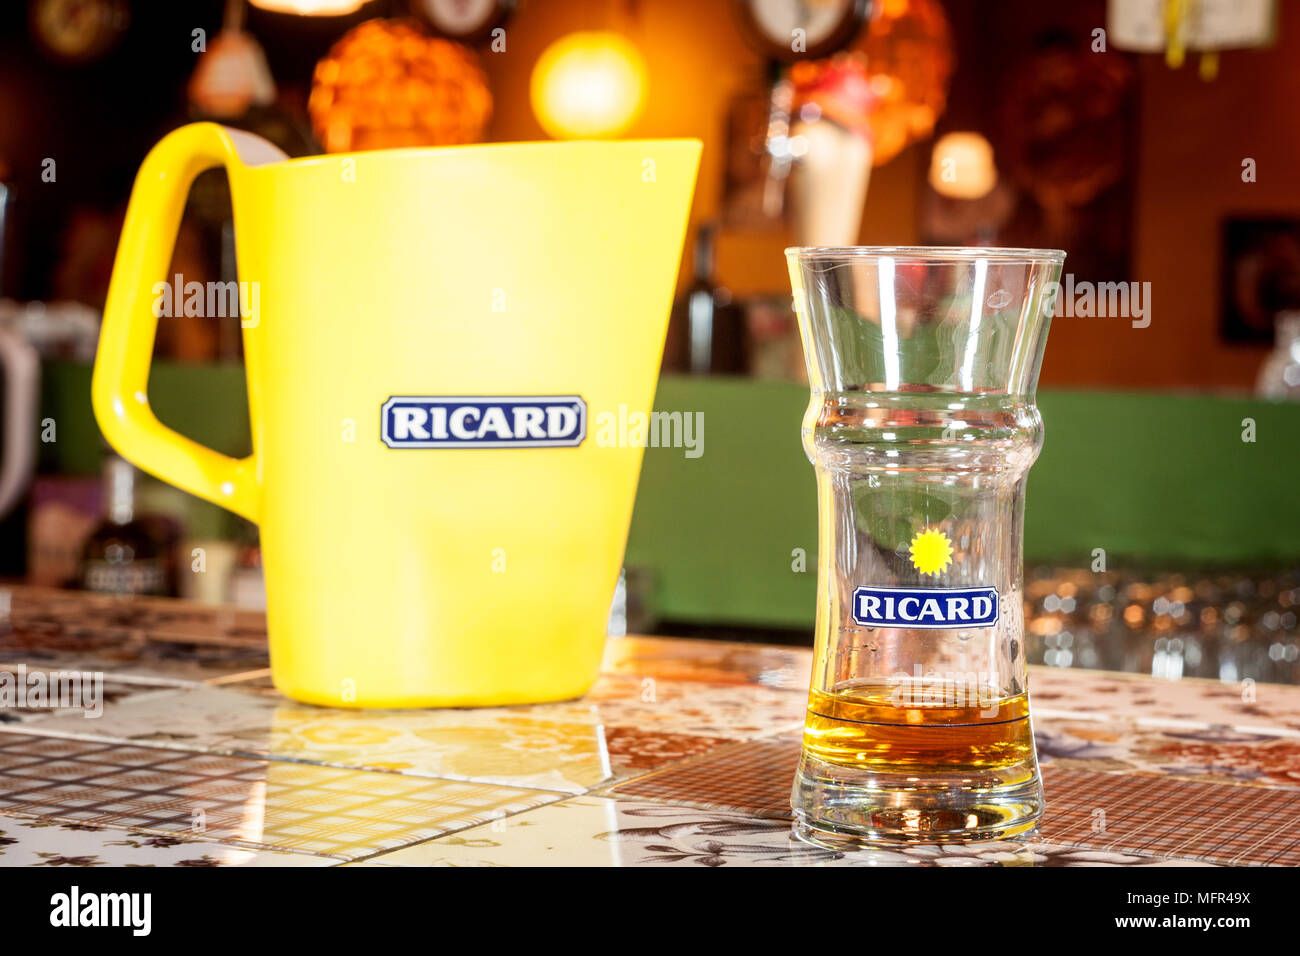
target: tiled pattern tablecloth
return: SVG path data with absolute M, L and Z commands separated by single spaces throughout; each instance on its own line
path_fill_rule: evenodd
M 1048 808 L 1039 831 L 1018 841 L 830 852 L 802 844 L 791 836 L 788 794 L 797 756 L 811 654 L 805 649 L 657 638 L 611 638 L 602 679 L 582 700 L 528 707 L 410 711 L 344 711 L 299 704 L 280 696 L 270 684 L 261 616 L 170 601 L 137 601 L 10 587 L 0 624 L 0 672 L 83 670 L 103 673 L 105 703 L 99 716 L 40 707 L 0 707 L 0 865 L 822 865 L 1255 865 L 1300 863 L 1300 688 L 1268 684 L 1159 681 L 1137 676 L 1037 668 L 1030 674 L 1033 712 Z

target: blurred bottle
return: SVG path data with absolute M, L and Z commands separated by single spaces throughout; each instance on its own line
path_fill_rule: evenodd
M 1287 311 L 1278 313 L 1275 323 L 1275 344 L 1273 352 L 1267 357 L 1260 370 L 1256 387 L 1257 396 L 1266 398 L 1300 400 L 1300 311 Z
M 748 370 L 744 312 L 733 302 L 730 292 L 713 282 L 715 226 L 706 222 L 698 228 L 693 248 L 692 281 L 685 294 L 678 299 L 672 311 L 663 367 L 668 371 L 688 371 L 692 374 L 743 374 Z
M 238 551 L 235 565 L 230 574 L 228 603 L 240 608 L 265 611 L 266 607 L 265 581 L 259 544 L 246 542 Z
M 82 587 L 92 591 L 130 595 L 167 595 L 171 593 L 168 550 L 165 544 L 152 532 L 148 523 L 135 516 L 135 469 L 117 454 L 110 452 L 105 456 L 103 476 L 104 518 L 87 540 L 82 553 L 80 579 Z

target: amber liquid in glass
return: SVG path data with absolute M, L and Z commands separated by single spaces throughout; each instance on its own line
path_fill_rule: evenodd
M 900 702 L 897 686 L 888 684 L 854 685 L 834 693 L 811 692 L 803 743 L 805 752 L 831 764 L 882 773 L 905 774 L 972 771 L 1022 771 L 1026 779 L 1031 776 L 1035 755 L 1026 694 L 993 699 L 962 694 L 960 690 L 943 688 L 930 697 L 940 703 L 922 702 L 906 698 Z M 1003 783 L 1016 783 L 1014 777 L 1003 779 Z

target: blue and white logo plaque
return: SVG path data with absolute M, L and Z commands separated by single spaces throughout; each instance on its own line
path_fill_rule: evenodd
M 495 397 L 392 396 L 384 403 L 381 410 L 381 439 L 388 448 L 487 448 L 576 447 L 586 439 L 587 405 L 580 395 Z
M 960 629 L 993 627 L 999 619 L 999 591 L 992 587 L 909 589 L 859 586 L 853 591 L 852 620 L 859 625 L 869 627 L 892 627 L 916 629 Z

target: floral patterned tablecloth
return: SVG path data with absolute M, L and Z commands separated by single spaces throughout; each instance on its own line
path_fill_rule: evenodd
M 787 797 L 797 757 L 811 656 L 808 649 L 645 637 L 611 638 L 601 679 L 582 700 L 528 707 L 402 711 L 345 711 L 298 704 L 279 695 L 270 682 L 261 615 L 172 601 L 138 601 L 12 586 L 0 593 L 0 865 L 317 865 L 819 865 L 1292 865 L 1300 863 L 1300 686 L 1154 678 L 1092 671 L 1032 668 L 1031 698 L 1048 808 L 1039 831 L 1018 841 L 832 852 L 807 846 L 791 836 Z M 103 675 L 102 704 L 91 713 L 4 698 L 4 688 L 35 673 L 76 670 Z

